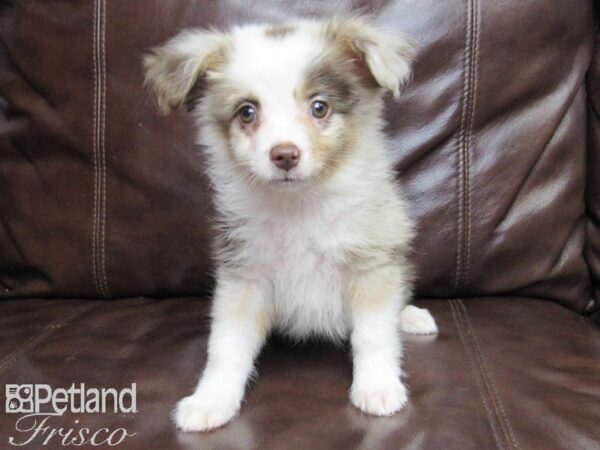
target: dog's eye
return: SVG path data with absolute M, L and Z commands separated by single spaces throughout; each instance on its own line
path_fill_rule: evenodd
M 256 109 L 254 105 L 247 103 L 241 106 L 238 110 L 237 114 L 240 120 L 245 124 L 249 124 L 253 122 L 256 118 Z
M 329 105 L 322 101 L 318 100 L 313 102 L 312 103 L 310 107 L 310 114 L 314 117 L 318 119 L 322 119 L 326 117 L 329 111 Z

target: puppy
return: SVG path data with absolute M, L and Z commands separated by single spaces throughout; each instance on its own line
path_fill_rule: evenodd
M 186 31 L 145 57 L 146 84 L 152 89 L 163 113 L 187 104 L 199 127 L 199 141 L 206 151 L 219 217 L 219 237 L 216 250 L 217 284 L 212 307 L 212 322 L 206 367 L 194 393 L 180 401 L 173 415 L 177 426 L 184 431 L 205 431 L 225 424 L 238 412 L 255 359 L 270 332 L 277 331 L 300 341 L 315 336 L 338 341 L 350 338 L 353 360 L 353 380 L 349 395 L 353 404 L 365 413 L 386 416 L 396 413 L 407 402 L 407 391 L 402 381 L 400 327 L 406 332 L 429 334 L 438 331 L 429 311 L 406 305 L 411 296 L 413 274 L 405 257 L 413 232 L 386 153 L 382 114 L 384 93 L 398 97 L 402 85 L 408 80 L 415 49 L 403 36 L 381 32 L 366 19 L 355 17 L 325 21 L 303 20 L 284 24 L 235 26 L 228 32 L 200 30 Z

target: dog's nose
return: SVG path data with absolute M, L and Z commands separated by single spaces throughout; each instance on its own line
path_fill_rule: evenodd
M 300 151 L 296 145 L 290 144 L 282 144 L 276 146 L 271 149 L 270 154 L 270 158 L 273 163 L 279 168 L 288 171 L 297 166 L 299 162 L 300 158 Z

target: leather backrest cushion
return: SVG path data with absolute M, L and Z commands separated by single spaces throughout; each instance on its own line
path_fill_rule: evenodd
M 163 118 L 142 85 L 141 54 L 187 27 L 223 26 L 241 21 L 280 20 L 297 15 L 324 16 L 360 11 L 372 14 L 382 26 L 407 33 L 421 43 L 412 81 L 397 102 L 390 101 L 387 113 L 390 150 L 418 227 L 413 256 L 419 270 L 418 295 L 423 297 L 480 296 L 507 294 L 554 299 L 582 311 L 590 300 L 590 275 L 583 255 L 586 238 L 585 196 L 587 111 L 584 78 L 593 53 L 595 32 L 591 0 L 510 0 L 328 1 L 260 0 L 249 5 L 238 1 L 147 0 L 125 1 L 32 0 L 25 2 L 4 2 L 0 8 L 0 91 L 3 114 L 0 120 L 0 274 L 4 297 L 35 296 L 68 296 L 189 295 L 211 289 L 210 223 L 213 212 L 201 149 L 195 143 L 190 119 L 183 110 Z

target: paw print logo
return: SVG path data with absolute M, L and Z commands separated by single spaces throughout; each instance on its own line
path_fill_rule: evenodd
M 33 391 L 33 385 L 27 385 L 7 384 L 5 388 L 6 406 L 6 413 L 30 413 L 34 412 Z

